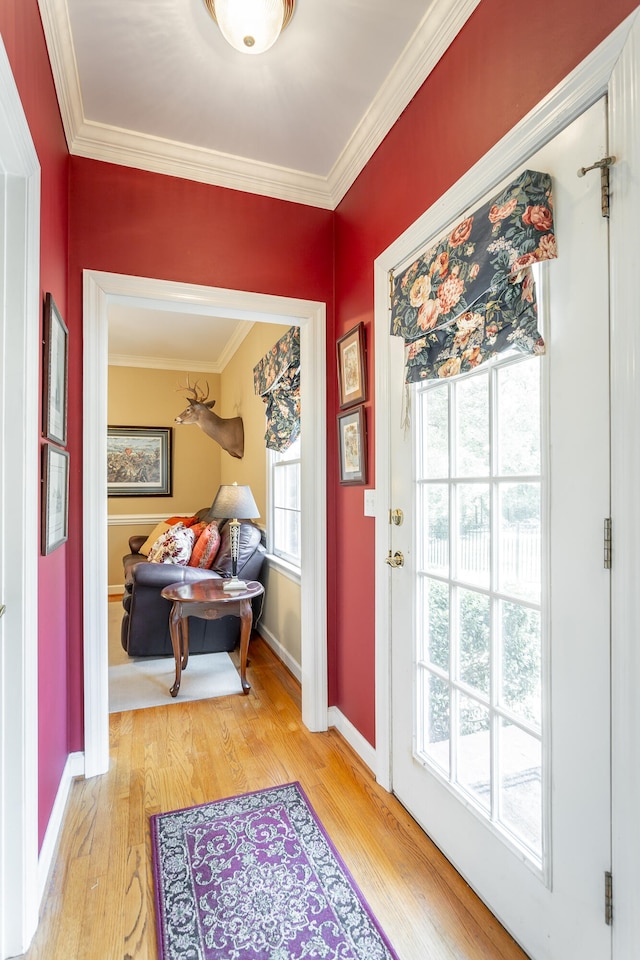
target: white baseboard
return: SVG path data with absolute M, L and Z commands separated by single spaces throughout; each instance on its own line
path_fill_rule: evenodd
M 342 713 L 337 707 L 329 707 L 328 714 L 328 723 L 329 727 L 335 727 L 372 772 L 375 777 L 376 763 L 376 751 L 362 735 Z
M 261 621 L 257 627 L 257 631 L 276 655 L 285 665 L 297 680 L 302 683 L 302 673 L 301 666 L 284 647 L 280 642 Z
M 38 903 L 42 902 L 45 889 L 63 822 L 66 804 L 72 781 L 76 778 L 84 776 L 84 753 L 78 752 L 69 755 L 64 768 L 38 860 Z
M 115 585 L 108 585 L 108 595 L 110 596 L 116 594 L 122 594 L 124 591 L 124 584 L 117 584 Z

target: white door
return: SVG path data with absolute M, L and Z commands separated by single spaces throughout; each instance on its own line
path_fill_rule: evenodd
M 611 937 L 604 910 L 605 872 L 610 870 L 610 574 L 603 563 L 603 523 L 609 512 L 608 226 L 600 211 L 600 177 L 597 171 L 579 179 L 577 170 L 607 155 L 606 101 L 602 99 L 522 166 L 552 174 L 558 259 L 539 265 L 538 294 L 546 357 L 513 357 L 451 381 L 424 382 L 411 388 L 411 430 L 395 432 L 392 444 L 392 507 L 404 511 L 403 525 L 392 527 L 392 549 L 404 553 L 405 565 L 392 570 L 392 780 L 395 793 L 533 960 L 603 960 L 611 955 Z M 391 422 L 400 422 L 400 390 L 395 395 Z M 396 368 L 403 362 L 400 345 L 391 344 Z

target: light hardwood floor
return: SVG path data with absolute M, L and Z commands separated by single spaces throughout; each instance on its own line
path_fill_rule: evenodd
M 311 735 L 301 723 L 299 686 L 260 638 L 254 639 L 250 651 L 250 694 L 123 713 L 111 716 L 111 769 L 106 775 L 73 784 L 55 863 L 48 885 L 38 930 L 26 960 L 155 960 L 157 954 L 148 815 L 281 783 L 298 780 L 402 960 L 526 960 L 525 955 L 400 805 L 375 782 L 371 774 L 336 731 Z

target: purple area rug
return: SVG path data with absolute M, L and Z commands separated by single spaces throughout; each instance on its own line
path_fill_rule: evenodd
M 297 782 L 151 817 L 160 960 L 344 960 L 399 960 Z

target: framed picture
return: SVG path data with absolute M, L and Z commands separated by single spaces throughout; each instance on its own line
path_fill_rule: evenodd
M 360 406 L 355 409 L 338 415 L 337 419 L 338 425 L 340 479 L 340 484 L 366 484 L 367 459 L 366 438 L 366 421 L 364 407 Z
M 172 496 L 172 427 L 145 427 L 109 426 L 107 445 L 107 496 Z
M 44 382 L 43 403 L 43 434 L 47 439 L 64 446 L 67 441 L 67 397 L 68 375 L 68 331 L 51 294 L 47 292 L 45 301 L 44 322 L 44 352 L 43 375 Z
M 337 341 L 337 350 L 339 393 L 339 405 L 342 409 L 365 401 L 367 387 L 365 361 L 365 344 L 364 325 L 362 321 Z
M 51 553 L 68 539 L 68 495 L 69 473 L 69 453 L 47 442 L 42 449 L 42 500 L 41 523 L 41 551 L 44 556 Z

